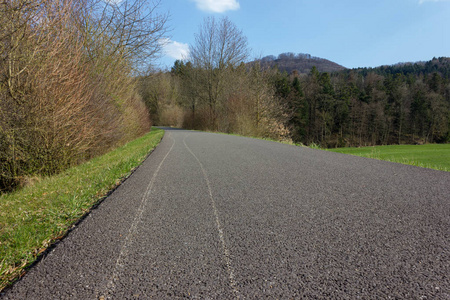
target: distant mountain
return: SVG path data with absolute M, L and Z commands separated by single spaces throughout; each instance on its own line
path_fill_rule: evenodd
M 305 54 L 301 53 L 297 54 L 291 53 L 283 53 L 276 57 L 272 55 L 264 57 L 259 60 L 255 60 L 260 62 L 262 66 L 267 67 L 277 67 L 281 72 L 285 71 L 290 74 L 295 70 L 299 73 L 304 73 L 308 74 L 314 65 L 319 72 L 334 72 L 339 71 L 346 70 L 346 68 L 334 62 L 321 58 L 312 56 L 309 54 Z

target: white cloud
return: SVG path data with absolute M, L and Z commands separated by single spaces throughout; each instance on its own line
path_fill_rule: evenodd
M 222 13 L 229 10 L 238 10 L 240 7 L 239 1 L 238 3 L 237 0 L 193 0 L 196 4 L 199 9 L 205 11 L 218 13 Z
M 176 41 L 173 41 L 169 39 L 162 39 L 158 42 L 162 45 L 164 53 L 168 56 L 169 56 L 178 60 L 187 59 L 189 56 L 189 45 L 184 43 L 180 43 Z
M 103 1 L 109 4 L 119 5 L 123 0 L 105 0 Z
M 450 2 L 450 0 L 419 0 L 419 4 L 422 4 L 426 2 Z

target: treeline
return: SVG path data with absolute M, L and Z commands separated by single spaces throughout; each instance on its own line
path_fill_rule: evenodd
M 151 118 L 156 124 L 181 128 L 232 133 L 248 136 L 267 138 L 278 140 L 291 140 L 287 122 L 289 118 L 287 106 L 282 103 L 281 99 L 276 97 L 274 88 L 270 82 L 270 72 L 263 71 L 258 64 L 249 70 L 244 63 L 236 67 L 229 66 L 223 70 L 224 74 L 209 77 L 207 72 L 203 69 L 194 67 L 192 63 L 185 64 L 179 60 L 169 73 L 160 72 L 147 77 L 141 78 L 141 92 L 149 107 Z M 209 78 L 214 80 L 208 84 Z
M 116 2 L 97 0 L 6 0 L 0 4 L 0 191 L 11 191 L 16 186 L 24 184 L 31 177 L 39 175 L 45 176 L 57 173 L 68 167 L 105 152 L 114 147 L 138 136 L 149 130 L 150 121 L 147 109 L 136 89 L 136 68 L 158 51 L 160 46 L 158 40 L 164 33 L 165 16 L 155 14 L 156 5 L 150 7 L 142 0 Z
M 248 57 L 247 41 L 240 30 L 226 18 L 217 21 L 213 18 L 207 18 L 201 28 L 195 43 L 190 48 L 190 62 L 177 61 L 171 71 L 166 73 L 160 72 L 140 79 L 141 93 L 149 108 L 151 117 L 155 124 L 166 125 L 193 129 L 229 132 L 245 135 L 278 139 L 290 139 L 288 130 L 286 126 L 288 118 L 287 111 L 280 99 L 275 96 L 274 88 L 270 81 L 270 72 L 263 71 L 258 65 L 249 69 L 247 65 L 243 63 Z
M 361 74 L 365 76 L 369 73 L 375 73 L 382 76 L 400 74 L 407 76 L 424 76 L 432 74 L 437 73 L 447 80 L 450 76 L 450 58 L 444 57 L 438 57 L 426 62 L 406 63 L 399 63 L 395 65 L 387 66 L 382 66 L 375 68 L 361 68 L 351 71 L 356 71 Z
M 308 76 L 298 76 L 295 72 L 291 75 L 285 74 L 279 74 L 274 83 L 277 95 L 283 99 L 288 105 L 293 114 L 288 124 L 294 141 L 307 144 L 312 143 L 319 144 L 323 147 L 335 147 L 401 144 L 444 143 L 450 141 L 449 123 L 450 119 L 450 80 L 440 72 L 420 73 L 416 74 L 410 73 L 406 75 L 400 72 L 383 75 L 378 74 L 382 69 L 365 73 L 356 70 L 333 73 L 320 73 L 314 68 Z
M 333 73 L 319 72 L 314 66 L 307 75 L 294 70 L 289 74 L 273 67 L 261 66 L 260 62 L 243 63 L 248 56 L 245 36 L 226 18 L 218 22 L 213 19 L 207 19 L 202 26 L 194 44 L 190 48 L 190 57 L 188 61 L 176 61 L 170 72 L 161 72 L 140 78 L 140 91 L 156 124 L 204 130 L 212 130 L 282 140 L 288 140 L 309 145 L 313 143 L 325 147 L 338 147 L 398 144 L 444 143 L 450 141 L 450 81 L 447 75 L 450 69 L 449 58 L 439 58 L 427 63 L 409 64 L 371 69 L 345 70 Z

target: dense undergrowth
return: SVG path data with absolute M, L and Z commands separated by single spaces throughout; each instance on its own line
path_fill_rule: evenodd
M 165 17 L 156 15 L 155 10 L 149 10 L 146 1 L 140 0 L 113 2 L 98 0 L 65 1 L 31 0 L 2 1 L 0 8 L 0 194 L 25 185 L 32 177 L 52 175 L 110 150 L 148 132 L 151 125 L 147 109 L 135 87 L 136 67 L 145 65 L 140 58 L 149 60 L 158 49 L 157 39 L 164 33 Z

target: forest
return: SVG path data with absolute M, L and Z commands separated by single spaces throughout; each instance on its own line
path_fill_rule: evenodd
M 450 69 L 450 58 L 438 58 L 423 64 L 383 67 L 372 69 L 345 70 L 333 73 L 319 73 L 314 67 L 308 76 L 299 77 L 295 72 L 288 74 L 278 72 L 273 82 L 275 93 L 288 108 L 291 117 L 288 123 L 292 138 L 295 142 L 319 144 L 323 147 L 337 147 L 405 144 L 445 143 L 450 141 L 449 123 L 450 119 L 450 82 L 447 74 Z
M 170 71 L 161 71 L 139 78 L 140 92 L 150 112 L 151 117 L 155 124 L 202 130 L 217 131 L 318 146 L 325 148 L 337 147 L 403 144 L 446 143 L 450 141 L 450 78 L 450 59 L 445 57 L 435 58 L 428 62 L 406 63 L 375 68 L 348 69 L 332 72 L 320 72 L 313 66 L 306 74 L 303 69 L 287 72 L 275 64 L 268 65 L 266 59 L 247 62 L 249 52 L 246 39 L 242 32 L 226 18 L 219 20 L 210 18 L 205 20 L 196 37 L 195 43 L 190 46 L 190 58 L 183 61 L 177 60 Z M 283 59 L 283 66 L 289 64 L 286 56 L 298 61 L 306 55 L 289 53 L 279 56 L 279 60 Z M 326 61 L 318 58 L 305 57 L 311 61 Z

